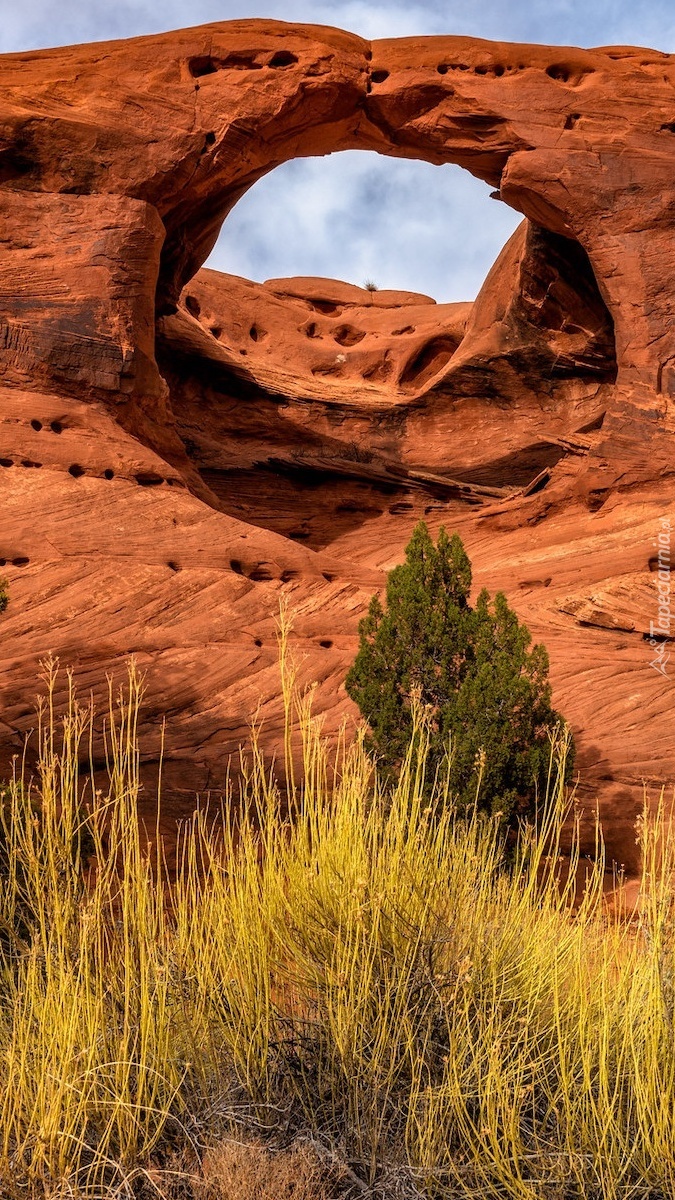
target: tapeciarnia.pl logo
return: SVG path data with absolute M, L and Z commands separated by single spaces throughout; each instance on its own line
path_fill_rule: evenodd
M 669 518 L 661 518 L 658 538 L 654 545 L 658 551 L 657 588 L 658 600 L 657 622 L 651 621 L 648 643 L 654 651 L 654 656 L 649 665 L 666 678 L 668 675 L 667 665 L 671 655 L 668 649 L 674 618 L 671 602 L 671 569 L 672 565 L 671 542 L 672 526 Z

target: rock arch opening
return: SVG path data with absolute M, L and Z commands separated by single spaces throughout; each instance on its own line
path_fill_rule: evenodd
M 494 260 L 522 218 L 513 209 L 490 199 L 487 185 L 454 164 L 437 165 L 353 149 L 318 158 L 292 159 L 265 176 L 246 193 L 227 217 L 206 267 L 254 280 L 298 276 L 340 279 L 362 287 L 368 279 L 383 289 L 424 293 L 441 302 L 474 300 Z
M 577 240 L 532 222 L 502 205 L 508 239 L 474 301 L 438 303 L 428 295 L 362 287 L 342 280 L 293 276 L 260 283 L 233 272 L 202 268 L 184 285 L 174 312 L 159 317 L 157 354 L 160 368 L 169 385 L 176 426 L 191 459 L 220 506 L 317 546 L 310 522 L 288 518 L 281 523 L 269 495 L 286 491 L 289 513 L 297 513 L 299 494 L 310 495 L 317 484 L 335 490 L 344 519 L 355 523 L 387 504 L 404 505 L 410 487 L 476 504 L 525 490 L 534 495 L 546 488 L 557 461 L 585 446 L 585 431 L 602 427 L 604 386 L 617 378 L 613 322 L 597 285 L 588 255 Z M 459 451 L 452 431 L 456 406 L 473 407 L 476 423 L 496 448 L 487 456 L 482 442 Z M 259 186 L 271 208 L 276 174 L 297 166 L 297 159 L 267 173 Z M 535 407 L 527 429 L 513 434 L 513 408 Z M 228 267 L 226 225 L 236 227 L 229 249 L 241 239 L 232 207 L 224 223 L 225 252 L 218 262 Z M 344 480 L 366 487 L 361 503 L 344 498 Z M 404 160 L 393 163 L 379 156 L 385 169 L 405 168 L 409 179 L 422 164 Z M 310 163 L 318 181 L 329 159 L 315 158 Z M 548 430 L 536 413 L 553 413 Z M 354 274 L 375 274 L 365 262 Z M 452 228 L 442 230 L 448 245 L 453 246 Z M 265 512 L 255 508 L 263 496 Z
M 613 329 L 585 250 L 575 241 L 523 221 L 508 241 L 474 302 L 437 304 L 429 297 L 385 290 L 375 292 L 330 279 L 275 279 L 262 284 L 203 268 L 184 288 L 176 313 L 159 321 L 158 362 L 169 387 L 176 427 L 191 460 L 218 508 L 318 550 L 375 517 L 416 510 L 421 497 L 430 503 L 488 504 L 521 492 L 533 496 L 549 487 L 554 467 L 567 455 L 588 452 L 591 431 L 601 428 L 606 405 L 604 390 L 617 377 Z M 458 438 L 457 429 L 466 427 L 468 413 L 473 436 Z
M 286 394 L 284 365 L 292 361 L 301 399 L 337 408 L 372 402 L 396 411 L 396 421 L 410 424 L 410 413 L 458 398 L 504 399 L 504 373 L 516 373 L 525 391 L 550 393 L 560 380 L 576 377 L 600 384 L 616 378 L 613 327 L 586 250 L 588 234 L 571 210 L 566 192 L 534 172 L 549 123 L 558 144 L 560 115 L 564 109 L 563 132 L 573 132 L 585 118 L 582 92 L 596 71 L 582 51 L 565 71 L 544 47 L 497 47 L 462 38 L 421 38 L 412 49 L 405 40 L 370 44 L 329 30 L 326 43 L 318 47 L 313 30 L 293 39 L 292 54 L 278 37 L 251 37 L 251 30 L 220 48 L 214 39 L 209 55 L 191 55 L 185 68 L 194 88 L 204 137 L 187 183 L 171 200 L 163 217 L 167 231 L 159 271 L 160 356 L 165 364 L 172 312 L 180 324 L 180 353 L 208 360 L 212 377 L 230 394 Z M 217 281 L 212 272 L 195 273 L 216 243 L 223 222 L 237 234 L 238 215 L 265 190 L 273 192 L 278 171 L 295 171 L 302 159 L 311 160 L 315 181 L 328 172 L 325 155 L 368 150 L 397 160 L 395 170 L 428 170 L 464 168 L 510 207 L 494 206 L 495 220 L 513 229 L 512 210 L 531 223 L 511 240 L 488 277 L 493 292 L 496 272 L 502 310 L 498 319 L 484 288 L 471 312 L 437 311 L 387 325 L 383 296 L 364 304 L 358 293 L 330 284 L 285 286 L 280 278 L 262 295 L 253 283 L 232 310 L 231 297 L 216 297 Z M 372 313 L 367 328 L 354 315 L 357 307 L 374 309 L 390 344 L 373 347 Z M 522 87 L 537 101 L 535 120 L 519 98 Z M 377 279 L 378 272 L 366 261 L 352 273 Z M 255 315 L 269 301 L 275 311 L 261 322 Z M 449 247 L 462 238 L 447 228 L 444 242 Z M 222 121 L 223 101 L 237 110 Z M 421 289 L 445 300 L 437 285 Z M 490 346 L 484 342 L 488 319 L 493 331 Z M 253 275 L 238 260 L 236 274 Z

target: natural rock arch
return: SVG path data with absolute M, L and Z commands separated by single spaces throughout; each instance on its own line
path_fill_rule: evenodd
M 0 99 L 4 112 L 0 172 L 4 200 L 18 216 L 18 192 L 26 193 L 24 221 L 42 220 L 47 194 L 54 237 L 60 224 L 90 230 L 102 221 L 110 240 L 117 221 L 119 254 L 135 254 L 137 311 L 125 314 L 135 364 L 116 346 L 122 390 L 148 390 L 148 311 L 141 298 L 158 272 L 158 312 L 170 311 L 185 283 L 206 258 L 228 209 L 256 179 L 286 158 L 354 147 L 463 166 L 498 189 L 501 198 L 540 226 L 578 241 L 587 253 L 616 328 L 619 382 L 669 392 L 671 364 L 675 359 L 672 289 L 662 286 L 669 267 L 674 216 L 672 101 L 675 67 L 667 54 L 611 48 L 593 51 L 502 44 L 457 37 L 408 38 L 370 43 L 336 30 L 277 22 L 239 21 L 107 45 L 99 58 L 87 46 L 4 57 Z M 139 231 L 132 246 L 127 245 L 132 212 Z

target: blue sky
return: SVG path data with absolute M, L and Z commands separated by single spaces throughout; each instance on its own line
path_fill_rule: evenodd
M 440 300 L 471 299 L 519 218 L 502 204 L 489 199 L 489 188 L 458 168 L 397 160 L 366 153 L 351 152 L 285 164 L 253 187 L 228 218 L 208 265 L 256 279 L 295 274 L 328 275 L 359 283 L 370 277 L 381 287 L 400 287 L 427 292 Z M 0 52 L 146 34 L 201 23 L 247 17 L 269 17 L 291 21 L 336 25 L 367 37 L 408 36 L 418 34 L 464 34 L 500 40 L 589 46 L 622 44 L 645 45 L 675 53 L 675 6 L 672 0 L 466 0 L 231 0 L 104 0 L 0 0 Z

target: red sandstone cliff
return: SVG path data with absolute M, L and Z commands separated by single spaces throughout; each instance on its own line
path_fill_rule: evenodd
M 0 741 L 5 764 L 31 724 L 37 660 L 49 649 L 74 666 L 81 685 L 94 687 L 132 651 L 149 674 L 144 737 L 150 780 L 159 745 L 158 714 L 168 715 L 166 785 L 174 796 L 222 784 L 227 758 L 245 736 L 249 714 L 260 699 L 270 747 L 280 732 L 274 619 L 283 593 L 296 611 L 296 652 L 303 678 L 319 680 L 318 702 L 333 729 L 349 706 L 341 683 L 354 652 L 357 621 L 382 572 L 398 560 L 418 517 L 461 531 L 473 560 L 477 587 L 501 588 L 551 653 L 555 700 L 576 728 L 584 795 L 600 797 L 612 854 L 630 862 L 633 820 L 643 783 L 675 783 L 675 732 L 671 717 L 675 668 L 658 673 L 647 637 L 658 612 L 658 536 L 664 520 L 675 522 L 673 459 L 675 365 L 675 58 L 653 51 L 504 45 L 462 38 L 418 38 L 373 43 L 330 29 L 243 20 L 144 39 L 3 57 L 0 79 L 0 556 L 13 600 L 3 622 Z M 275 280 L 262 285 L 200 269 L 231 206 L 259 177 L 286 159 L 346 148 L 458 163 L 486 181 L 526 219 L 499 257 L 474 305 L 435 305 L 427 296 L 367 291 L 328 280 Z

